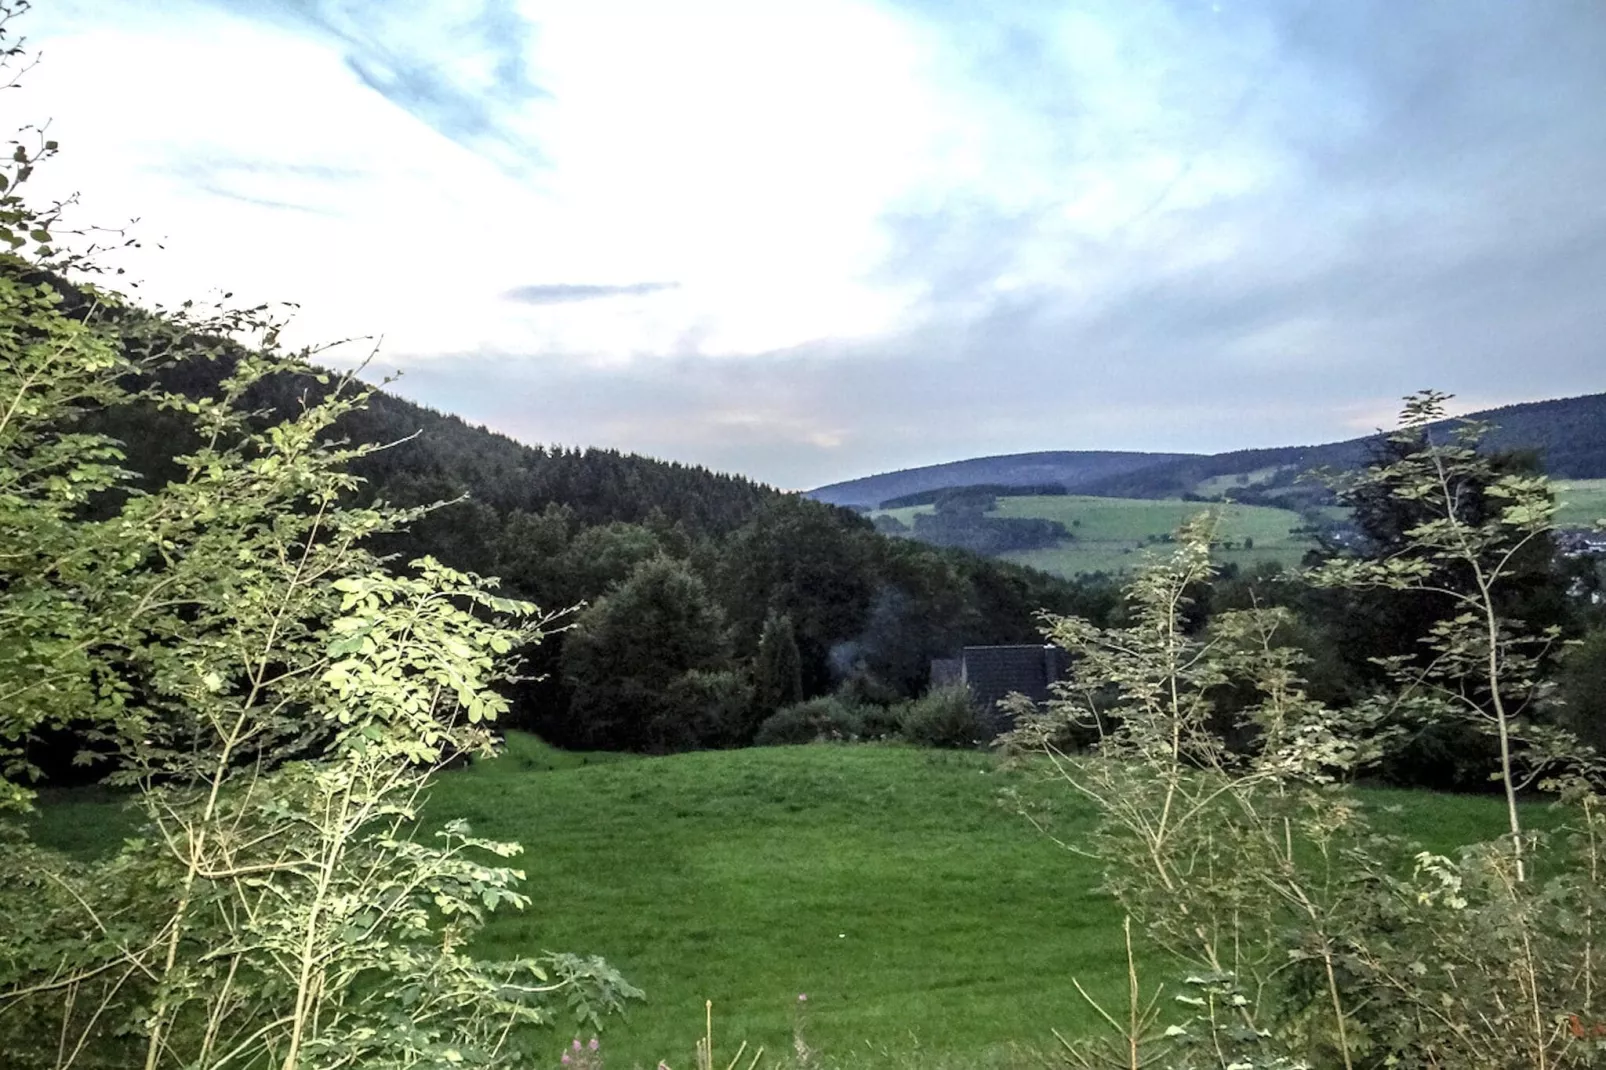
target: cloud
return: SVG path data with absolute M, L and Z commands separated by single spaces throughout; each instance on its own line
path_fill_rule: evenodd
M 82 141 L 106 144 L 74 186 L 119 190 L 113 218 L 167 211 L 186 227 L 169 245 L 183 280 L 301 301 L 318 337 L 384 333 L 406 393 L 529 440 L 622 446 L 800 486 L 957 457 L 1051 448 L 1210 450 L 1349 437 L 1357 413 L 1392 412 L 1398 396 L 1428 385 L 1492 403 L 1601 390 L 1606 346 L 1598 326 L 1599 280 L 1606 277 L 1606 9 L 1584 3 L 1399 5 L 1390 0 L 1086 0 L 1055 6 L 1028 0 L 776 0 L 763 6 L 699 0 L 556 0 L 540 5 L 470 0 L 171 0 L 165 5 L 59 0 L 87 11 L 79 36 L 64 41 L 53 101 L 79 94 Z M 123 111 L 104 109 L 106 83 L 123 86 Z M 676 280 L 534 284 L 529 279 Z
M 530 305 L 545 305 L 570 303 L 622 296 L 641 296 L 678 288 L 678 283 L 652 282 L 641 282 L 620 285 L 572 284 L 541 284 L 521 286 L 507 291 L 502 296 L 504 300 Z
M 347 188 L 370 177 L 370 173 L 364 169 L 323 164 L 298 164 L 277 160 L 215 154 L 195 154 L 172 160 L 160 169 L 201 192 L 255 206 L 329 217 L 339 215 L 338 210 L 329 203 L 332 189 Z
M 516 0 L 472 0 L 467 5 L 430 0 L 212 0 L 226 10 L 276 22 L 302 25 L 339 43 L 346 65 L 364 85 L 439 133 L 517 173 L 546 162 L 525 121 L 528 106 L 549 96 L 528 72 L 536 29 L 519 11 Z

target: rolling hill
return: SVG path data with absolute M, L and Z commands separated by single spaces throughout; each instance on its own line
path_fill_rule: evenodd
M 1074 492 L 1100 481 L 1117 478 L 1158 465 L 1186 460 L 1194 455 L 1108 451 L 1053 451 L 977 458 L 897 471 L 831 484 L 806 492 L 807 496 L 826 503 L 849 507 L 875 508 L 885 501 L 933 490 L 964 486 L 1034 487 L 1054 484 Z
M 1316 545 L 1304 530 L 1310 517 L 1285 508 L 1235 503 L 1210 504 L 1176 499 L 1150 499 L 1081 495 L 1029 495 L 1000 497 L 986 516 L 1007 519 L 1038 519 L 1062 523 L 1070 535 L 1053 544 L 1001 552 L 997 557 L 1069 579 L 1097 573 L 1118 574 L 1130 571 L 1144 562 L 1146 552 L 1165 553 L 1170 534 L 1187 518 L 1205 508 L 1216 510 L 1218 543 L 1214 556 L 1219 562 L 1247 567 L 1265 560 L 1288 566 L 1297 564 L 1305 552 Z M 909 535 L 918 530 L 916 518 L 934 507 L 919 504 L 878 511 L 872 517 L 887 517 L 910 529 Z
M 912 493 L 974 485 L 1027 486 L 1057 484 L 1070 493 L 1125 498 L 1174 498 L 1186 495 L 1245 497 L 1244 490 L 1261 499 L 1287 499 L 1290 505 L 1317 496 L 1316 488 L 1296 482 L 1301 474 L 1316 467 L 1350 468 L 1362 464 L 1378 434 L 1333 443 L 1231 451 L 1212 455 L 1103 452 L 1044 452 L 977 458 L 859 478 L 818 488 L 807 495 L 834 504 L 871 508 Z M 1497 426 L 1487 441 L 1492 448 L 1534 450 L 1549 473 L 1556 478 L 1579 480 L 1606 478 L 1606 393 L 1505 406 L 1468 415 Z

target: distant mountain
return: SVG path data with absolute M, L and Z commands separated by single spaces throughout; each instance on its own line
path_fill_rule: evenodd
M 1304 486 L 1296 483 L 1300 475 L 1315 468 L 1349 469 L 1364 465 L 1372 445 L 1382 437 L 1382 433 L 1322 445 L 1243 450 L 1207 456 L 1187 457 L 1100 479 L 1084 487 L 1080 492 L 1108 496 L 1152 498 L 1178 497 L 1189 493 L 1215 496 L 1232 487 L 1253 488 L 1263 496 L 1301 497 Z M 1531 450 L 1537 453 L 1545 471 L 1553 477 L 1577 479 L 1606 478 L 1606 393 L 1507 406 L 1473 413 L 1464 418 L 1490 422 L 1496 429 L 1485 441 L 1490 448 Z M 1445 433 L 1456 425 L 1454 419 L 1435 426 Z
M 897 471 L 831 484 L 806 492 L 806 496 L 820 501 L 848 507 L 876 508 L 884 501 L 940 489 L 987 484 L 1005 487 L 1027 487 L 1054 484 L 1079 493 L 1095 482 L 1136 472 L 1156 465 L 1185 460 L 1198 455 L 1107 451 L 1051 451 L 970 459 Z
M 820 500 L 848 506 L 875 507 L 888 500 L 920 492 L 984 484 L 1019 485 L 1058 483 L 1072 493 L 1134 498 L 1217 497 L 1226 492 L 1243 500 L 1294 501 L 1320 492 L 1298 478 L 1315 467 L 1352 468 L 1362 465 L 1381 433 L 1333 443 L 1233 451 L 1214 455 L 1113 452 L 1043 452 L 980 458 L 866 477 L 822 487 L 807 493 Z M 1498 428 L 1486 441 L 1491 448 L 1535 450 L 1551 477 L 1575 479 L 1606 478 L 1606 393 L 1513 405 L 1469 414 L 1469 418 L 1487 421 Z

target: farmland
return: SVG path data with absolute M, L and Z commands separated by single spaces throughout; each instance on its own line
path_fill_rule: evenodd
M 1003 558 L 1066 577 L 1097 572 L 1119 573 L 1141 564 L 1144 549 L 1165 540 L 1186 518 L 1208 510 L 1218 516 L 1218 560 L 1243 566 L 1266 560 L 1293 565 L 1312 544 L 1308 538 L 1294 532 L 1305 523 L 1299 514 L 1287 509 L 1226 503 L 1191 502 L 1174 499 L 1136 499 L 1067 495 L 1002 497 L 991 515 L 1008 518 L 1043 518 L 1062 522 L 1074 538 L 1055 547 L 1007 553 Z M 915 514 L 932 511 L 929 505 L 883 511 L 911 526 Z
M 1589 480 L 1560 480 L 1556 482 L 1556 498 L 1561 507 L 1555 519 L 1556 526 L 1564 528 L 1590 528 L 1599 520 L 1606 517 L 1606 479 Z

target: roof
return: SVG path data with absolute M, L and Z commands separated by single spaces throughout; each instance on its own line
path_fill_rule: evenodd
M 1064 676 L 1068 660 L 1065 651 L 1053 645 L 966 646 L 962 652 L 961 678 L 983 709 L 996 715 L 1001 730 L 1011 726 L 998 715 L 997 703 L 1008 694 L 1017 692 L 1040 704 L 1052 697 L 1048 686 Z

